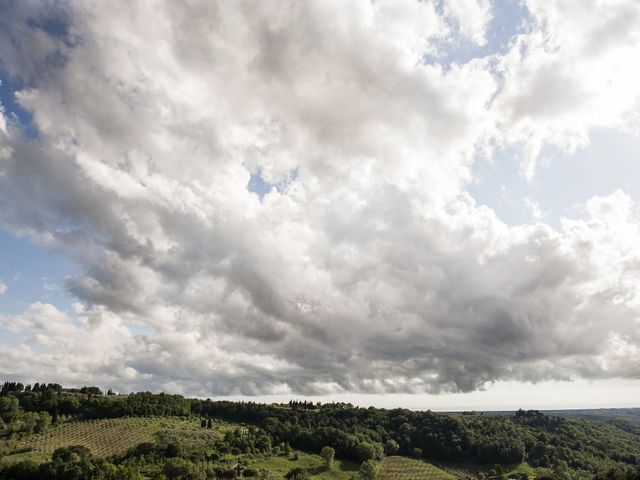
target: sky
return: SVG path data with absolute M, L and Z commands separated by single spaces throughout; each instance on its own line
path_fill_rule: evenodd
M 618 407 L 639 406 L 640 388 L 640 4 L 634 0 L 349 0 L 201 2 L 146 1 L 113 3 L 42 0 L 5 0 L 0 9 L 0 379 L 100 386 L 122 392 L 148 390 L 204 397 L 281 401 L 296 398 L 437 410 Z

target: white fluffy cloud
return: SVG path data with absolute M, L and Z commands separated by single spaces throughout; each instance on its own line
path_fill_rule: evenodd
M 640 65 L 635 60 L 640 52 L 640 3 L 632 1 L 606 0 L 526 0 L 526 5 L 532 17 L 531 31 L 516 38 L 510 52 L 499 60 L 499 71 L 504 85 L 494 101 L 498 125 L 503 134 L 498 136 L 500 142 L 522 144 L 526 150 L 522 171 L 528 179 L 534 177 L 544 145 L 552 145 L 571 151 L 588 145 L 590 131 L 595 128 L 621 128 L 638 133 L 640 125 Z
M 638 321 L 638 212 L 623 191 L 587 202 L 582 219 L 565 222 L 559 232 L 543 224 L 508 227 L 489 208 L 477 206 L 466 190 L 475 153 L 496 142 L 553 143 L 579 129 L 585 136 L 594 124 L 583 111 L 597 106 L 558 105 L 558 113 L 532 123 L 538 93 L 534 70 L 549 61 L 558 26 L 531 7 L 539 25 L 494 67 L 496 58 L 477 59 L 448 69 L 421 61 L 450 35 L 445 16 L 431 2 L 322 2 L 215 2 L 185 5 L 172 2 L 139 2 L 118 8 L 98 2 L 41 8 L 15 3 L 1 20 L 0 57 L 6 69 L 25 84 L 16 98 L 32 114 L 39 136 L 27 139 L 10 117 L 0 137 L 0 225 L 72 258 L 84 272 L 67 283 L 81 303 L 73 315 L 41 302 L 31 305 L 23 314 L 0 317 L 1 327 L 23 337 L 21 345 L 3 345 L 4 375 L 28 376 L 35 366 L 48 378 L 81 383 L 88 378 L 122 388 L 166 388 L 192 393 L 300 393 L 472 390 L 498 379 L 538 380 L 575 377 L 637 377 Z M 266 182 L 287 184 L 260 197 L 246 188 L 257 171 Z M 480 44 L 485 27 L 460 19 L 460 28 Z M 66 29 L 49 34 L 37 25 L 53 14 Z M 627 111 L 612 107 L 606 125 L 619 125 Z M 576 46 L 560 60 L 579 62 Z M 582 124 L 565 120 L 572 115 L 584 120 Z M 526 42 L 528 55 L 515 54 Z M 606 47 L 608 59 L 619 49 Z
M 5 293 L 7 289 L 7 288 L 6 284 L 3 283 L 1 279 L 0 281 L 0 295 Z

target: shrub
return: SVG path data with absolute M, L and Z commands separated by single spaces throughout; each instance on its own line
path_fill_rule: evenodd
M 285 474 L 284 478 L 287 480 L 309 480 L 310 476 L 308 471 L 305 468 L 297 467 L 290 470 Z

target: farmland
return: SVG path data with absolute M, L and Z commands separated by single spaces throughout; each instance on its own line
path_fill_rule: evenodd
M 21 452 L 12 455 L 10 451 L 7 459 L 15 460 L 23 458 L 31 458 L 35 460 L 46 460 L 57 448 L 75 445 L 82 445 L 88 448 L 95 456 L 104 457 L 124 453 L 130 448 L 144 442 L 152 442 L 157 434 L 164 432 L 169 432 L 180 437 L 184 442 L 199 443 L 209 443 L 220 436 L 220 431 L 226 429 L 226 424 L 214 423 L 214 428 L 210 430 L 201 428 L 199 420 L 180 417 L 132 417 L 128 418 L 89 420 L 76 420 L 68 421 L 54 427 L 43 433 L 30 435 L 21 440 L 15 445 L 14 452 Z
M 390 456 L 383 459 L 380 466 L 379 477 L 380 480 L 455 480 L 457 477 L 425 461 L 398 456 Z
M 540 468 L 533 468 L 526 462 L 506 464 L 499 464 L 500 468 L 500 472 L 495 472 L 497 465 L 485 465 L 474 463 L 449 462 L 433 461 L 433 465 L 450 474 L 457 478 L 471 478 L 499 476 L 504 476 L 507 478 L 521 478 L 524 473 L 529 479 L 535 479 L 538 474 L 544 473 L 548 469 Z

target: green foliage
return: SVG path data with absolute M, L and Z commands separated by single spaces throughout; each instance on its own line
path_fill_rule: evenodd
M 163 472 L 169 480 L 199 480 L 205 478 L 204 473 L 195 467 L 195 465 L 191 462 L 181 458 L 171 458 L 164 461 Z
M 83 393 L 91 396 L 92 395 L 99 395 L 99 396 L 103 395 L 103 393 L 99 387 L 93 386 L 85 386 L 80 389 L 80 393 Z
M 332 447 L 326 446 L 321 449 L 320 455 L 324 461 L 327 468 L 331 468 L 335 455 L 335 451 Z
M 360 461 L 372 460 L 373 459 L 378 460 L 382 458 L 383 454 L 383 448 L 381 444 L 374 442 L 361 442 L 356 448 L 357 456 Z
M 499 463 L 519 464 L 525 459 L 534 467 L 545 467 L 555 469 L 564 461 L 570 470 L 594 473 L 621 463 L 634 464 L 640 457 L 640 414 L 636 424 L 628 417 L 613 424 L 600 420 L 566 419 L 533 411 L 518 411 L 515 415 L 449 414 L 430 412 L 418 412 L 402 409 L 385 410 L 372 408 L 360 408 L 347 404 L 327 404 L 293 408 L 264 404 L 202 400 L 192 402 L 191 410 L 202 415 L 260 424 L 272 437 L 274 444 L 286 442 L 301 450 L 318 452 L 326 445 L 335 449 L 337 457 L 358 461 L 380 457 L 384 447 L 390 448 L 389 452 L 410 456 L 420 456 L 418 448 L 426 458 L 448 462 L 470 462 L 488 465 Z
M 616 467 L 617 468 L 612 468 L 598 474 L 594 478 L 594 480 L 640 480 L 640 467 L 628 467 L 624 468 Z
M 24 391 L 25 388 L 23 384 L 19 382 L 4 382 L 0 390 L 0 395 L 7 395 L 11 393 L 18 393 Z
M 309 480 L 310 476 L 308 471 L 306 469 L 299 467 L 295 467 L 287 472 L 283 477 L 287 480 Z
M 86 447 L 77 445 L 56 450 L 49 462 L 39 464 L 29 460 L 0 466 L 0 479 L 23 480 L 139 480 L 143 478 L 135 468 L 124 465 L 115 465 L 103 459 L 94 459 Z
M 112 409 L 115 416 L 122 416 L 126 415 L 133 416 L 150 416 L 154 415 L 163 416 L 186 416 L 190 414 L 190 402 L 180 395 L 170 395 L 162 393 L 158 394 L 153 394 L 149 392 L 141 392 L 128 395 L 124 402 L 115 402 Z
M 384 449 L 384 453 L 387 455 L 394 455 L 398 453 L 400 447 L 399 445 L 394 439 L 390 438 L 385 442 Z
M 362 463 L 358 474 L 361 480 L 375 480 L 377 476 L 378 471 L 377 464 L 372 460 L 367 460 Z
M 18 417 L 19 413 L 19 404 L 18 399 L 13 396 L 2 396 L 0 399 L 0 416 L 4 422 L 9 423 L 14 421 Z
M 247 458 L 248 468 L 254 469 L 259 472 L 258 478 L 281 478 L 291 469 L 297 467 L 303 468 L 308 471 L 312 478 L 320 480 L 349 480 L 358 471 L 358 465 L 339 459 L 334 459 L 332 469 L 327 469 L 323 459 L 318 455 L 311 454 L 300 452 L 298 460 L 294 460 L 290 457 L 282 456 L 273 456 L 266 454 L 252 455 Z M 269 474 L 265 476 L 263 475 L 265 471 Z
M 45 411 L 40 412 L 36 421 L 35 428 L 35 433 L 42 433 L 47 431 L 52 422 L 51 415 Z

